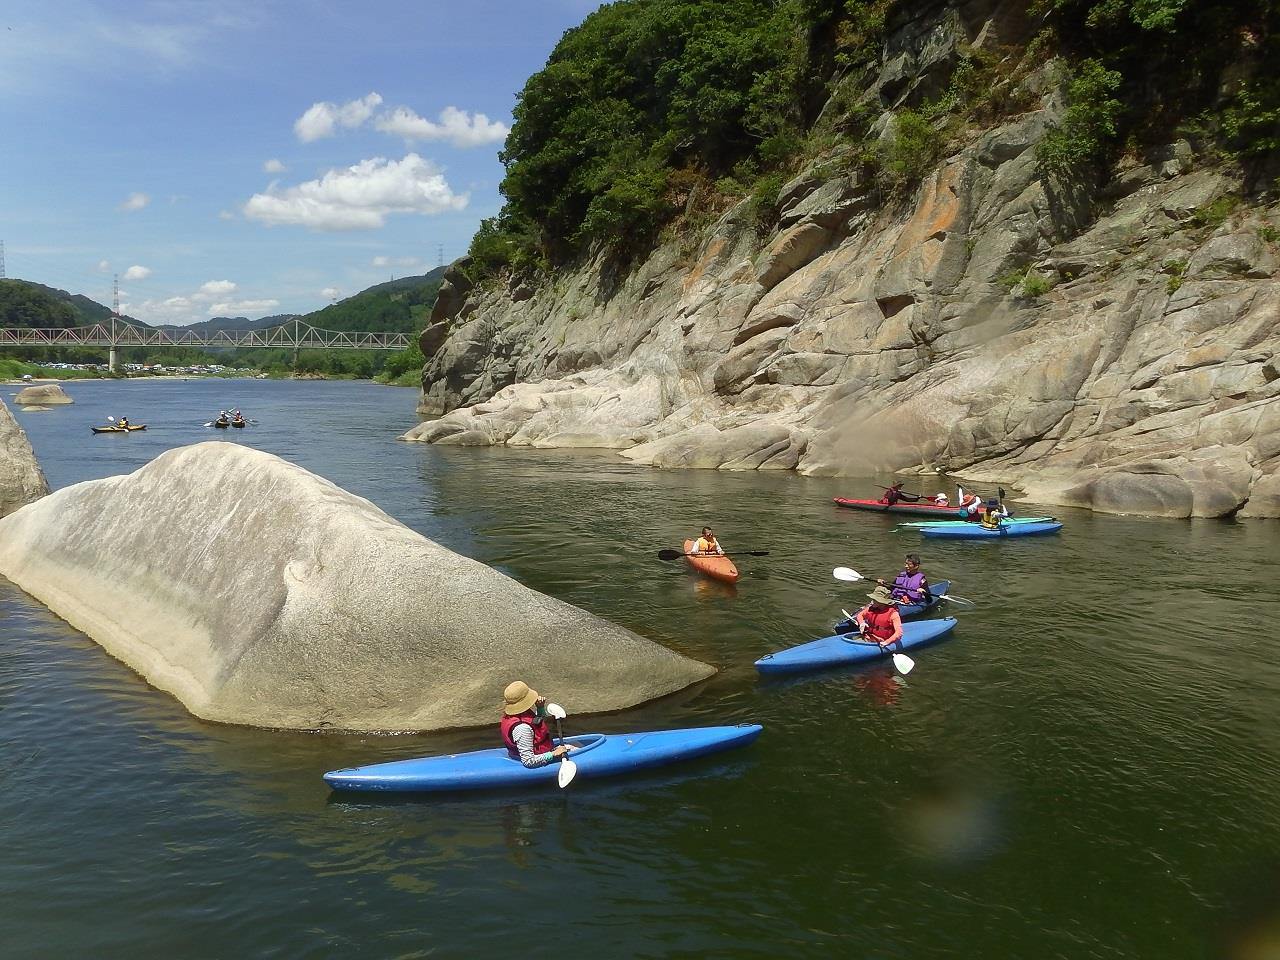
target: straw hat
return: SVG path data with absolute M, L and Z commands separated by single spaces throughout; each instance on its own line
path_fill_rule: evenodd
M 505 688 L 503 696 L 504 701 L 503 712 L 508 715 L 517 715 L 532 708 L 539 698 L 539 694 L 522 681 L 514 681 Z
M 884 605 L 896 605 L 898 601 L 894 599 L 889 589 L 884 586 L 877 586 L 872 593 L 867 595 L 872 602 Z

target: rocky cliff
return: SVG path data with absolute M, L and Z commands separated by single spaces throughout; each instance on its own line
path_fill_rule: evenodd
M 619 709 L 677 690 L 712 674 L 712 670 L 568 604 L 535 592 L 482 564 L 451 552 L 403 526 L 371 504 L 280 458 L 235 444 L 211 442 L 169 451 L 131 475 L 75 484 L 0 521 L 0 572 L 199 716 L 211 720 L 279 728 L 387 730 L 424 730 L 496 722 L 504 685 L 517 678 L 551 692 L 577 713 Z
M 1017 487 L 1034 501 L 1167 516 L 1280 515 L 1280 246 L 1280 212 L 1251 198 L 1240 175 L 1182 138 L 1132 153 L 1105 177 L 1050 175 L 1036 159 L 1036 146 L 1066 109 L 1052 62 L 1014 76 L 1009 98 L 1026 109 L 951 137 L 947 155 L 913 190 L 890 196 L 833 148 L 780 189 L 769 233 L 762 238 L 744 201 L 691 241 L 672 238 L 621 277 L 600 256 L 539 284 L 514 281 L 472 289 L 460 269 L 451 271 L 423 339 L 423 423 L 403 438 L 437 443 L 604 447 L 643 465 L 729 469 L 795 469 L 808 474 L 866 475 L 874 471 L 940 472 Z M 884 42 L 878 75 L 863 96 L 883 112 L 877 127 L 887 132 L 898 110 L 944 85 L 962 51 L 985 51 L 998 60 L 1029 28 L 1004 5 L 960 6 L 899 23 Z
M 49 492 L 49 487 L 26 436 L 3 401 L 0 401 L 0 518 L 23 506 L 38 499 Z

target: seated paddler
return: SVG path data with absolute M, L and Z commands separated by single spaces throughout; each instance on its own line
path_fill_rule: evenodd
M 889 587 L 891 594 L 896 601 L 906 604 L 928 604 L 932 598 L 927 579 L 921 569 L 920 557 L 914 553 L 908 553 L 904 560 L 904 569 L 898 573 L 891 586 L 882 579 L 877 580 L 878 585 Z
M 506 687 L 503 694 L 503 716 L 500 722 L 501 738 L 511 757 L 529 768 L 539 767 L 557 760 L 574 747 L 570 745 L 555 745 L 546 711 L 547 701 L 522 681 L 514 681 Z
M 896 608 L 896 602 L 887 586 L 877 586 L 868 597 L 870 603 L 857 612 L 853 620 L 863 638 L 878 643 L 881 647 L 886 648 L 901 640 L 903 631 L 901 618 Z

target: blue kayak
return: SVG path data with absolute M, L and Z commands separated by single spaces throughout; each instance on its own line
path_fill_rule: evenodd
M 325 772 L 324 779 L 334 791 L 429 792 L 506 789 L 556 783 L 560 765 L 557 761 L 537 768 L 526 768 L 503 747 L 464 753 L 395 761 Z M 580 747 L 568 754 L 578 767 L 577 779 L 601 778 L 639 771 L 747 745 L 756 739 L 763 728 L 757 723 L 625 734 L 590 734 L 565 738 L 566 742 Z
M 897 609 L 900 616 L 905 619 L 919 615 L 933 609 L 943 602 L 941 598 L 949 592 L 950 581 L 944 580 L 929 585 L 931 597 L 929 603 L 898 604 Z M 855 629 L 852 620 L 845 619 L 837 622 L 834 626 L 836 633 L 846 633 Z
M 801 672 L 875 660 L 930 643 L 950 633 L 957 623 L 956 619 L 949 617 L 903 624 L 903 638 L 888 651 L 883 650 L 878 643 L 861 640 L 856 633 L 840 634 L 816 640 L 763 657 L 755 662 L 757 669 L 763 674 L 777 674 Z
M 1014 524 L 1002 524 L 998 529 L 987 529 L 978 524 L 972 524 L 961 527 L 927 526 L 920 528 L 921 535 L 928 538 L 981 539 L 997 539 L 1011 537 L 1050 534 L 1059 531 L 1064 525 L 1058 521 Z
M 981 523 L 977 518 L 970 520 L 941 520 L 904 522 L 897 525 L 898 529 L 916 529 L 935 526 L 942 527 L 959 527 L 970 526 Z M 1056 522 L 1056 518 L 1049 516 L 1035 516 L 1033 517 L 1006 517 L 1003 522 L 1007 524 L 1020 524 L 1033 523 Z

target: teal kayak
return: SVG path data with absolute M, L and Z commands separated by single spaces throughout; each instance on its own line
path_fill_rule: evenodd
M 470 752 L 387 762 L 326 772 L 323 777 L 332 789 L 342 791 L 407 792 L 433 792 L 506 789 L 556 783 L 560 765 L 557 761 L 540 767 L 526 768 L 503 747 Z M 757 724 L 731 725 L 624 734 L 590 734 L 565 738 L 565 742 L 579 747 L 568 754 L 578 767 L 577 780 L 620 775 L 665 765 L 747 745 L 756 739 L 763 728 Z
M 876 660 L 936 641 L 950 633 L 958 623 L 955 618 L 949 617 L 903 624 L 903 637 L 887 651 L 876 642 L 862 640 L 856 633 L 840 634 L 816 640 L 764 656 L 754 663 L 761 674 L 779 674 L 803 672 Z
M 907 528 L 918 529 L 924 527 L 969 527 L 981 522 L 977 520 L 938 520 L 936 521 L 917 521 L 905 522 L 898 524 L 898 528 Z M 1039 517 L 1006 517 L 1003 522 L 1009 524 L 1042 523 L 1057 522 L 1057 518 L 1045 516 Z
M 983 527 L 979 524 L 966 524 L 961 528 L 947 527 L 939 525 L 930 525 L 920 528 L 920 533 L 928 538 L 975 539 L 1002 539 L 1012 537 L 1051 534 L 1062 529 L 1063 524 L 1057 521 L 1016 524 L 1002 524 L 999 528 L 991 529 Z

